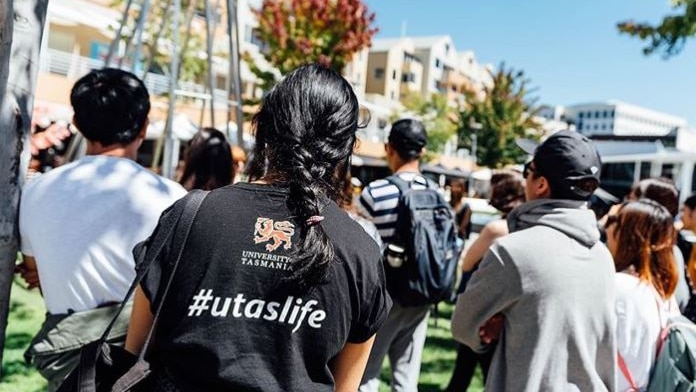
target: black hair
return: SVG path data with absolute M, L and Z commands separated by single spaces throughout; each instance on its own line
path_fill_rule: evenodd
M 505 216 L 520 204 L 524 203 L 526 199 L 525 192 L 525 181 L 520 172 L 510 170 L 502 170 L 493 174 L 491 178 L 491 196 L 489 201 L 490 205 L 497 209 Z
M 300 227 L 300 242 L 293 255 L 295 265 L 291 279 L 297 288 L 306 289 L 319 283 L 325 276 L 328 264 L 335 258 L 334 248 L 327 238 L 321 223 L 312 225 L 306 222 L 309 217 L 321 214 L 322 207 L 330 200 L 337 200 L 341 190 L 340 186 L 349 168 L 349 161 L 355 144 L 359 113 L 359 104 L 350 84 L 336 72 L 316 64 L 302 65 L 291 72 L 267 94 L 253 120 L 256 142 L 252 158 L 248 168 L 250 180 L 262 179 L 270 183 L 286 185 L 289 190 L 288 205 Z
M 94 70 L 78 80 L 72 88 L 70 99 L 74 112 L 74 121 L 79 130 L 86 139 L 107 146 L 118 144 L 127 145 L 136 140 L 141 131 L 146 124 L 150 108 L 149 94 L 143 82 L 132 73 L 114 68 L 106 68 L 99 70 Z
M 422 122 L 414 119 L 401 119 L 393 123 L 388 140 L 389 143 L 401 159 L 407 162 L 411 162 L 420 158 L 426 143 L 425 139 L 426 131 Z M 414 135 L 419 135 L 424 139 L 420 141 L 414 140 Z
M 690 208 L 691 209 L 696 209 L 696 194 L 692 194 L 692 195 L 686 198 L 683 204 Z
M 193 179 L 190 189 L 195 189 L 212 190 L 230 184 L 233 178 L 231 148 L 224 134 L 220 131 L 214 128 L 203 128 L 193 136 L 185 153 L 184 162 L 184 170 L 180 182 L 181 184 L 185 185 Z

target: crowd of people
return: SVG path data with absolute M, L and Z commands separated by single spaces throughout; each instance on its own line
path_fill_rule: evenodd
M 471 208 L 466 202 L 466 182 L 451 181 L 449 205 L 442 205 L 439 186 L 418 170 L 427 146 L 427 130 L 421 121 L 408 118 L 394 121 L 384 148 L 391 176 L 371 182 L 355 197 L 349 171 L 359 126 L 359 103 L 349 83 L 335 72 L 318 65 L 304 65 L 291 72 L 267 94 L 252 121 L 256 142 L 249 156 L 214 128 L 202 128 L 188 143 L 177 183 L 159 176 L 134 162 L 147 130 L 150 101 L 146 87 L 134 74 L 116 69 L 95 70 L 78 80 L 71 91 L 72 124 L 87 141 L 86 156 L 31 178 L 23 189 L 19 214 L 22 260 L 16 269 L 30 287 L 41 290 L 48 314 L 25 355 L 48 381 L 48 391 L 56 391 L 80 361 L 80 348 L 100 338 L 107 325 L 116 318 L 108 340 L 146 358 L 151 368 L 147 390 L 158 391 L 378 391 L 384 359 L 389 359 L 392 391 L 416 391 L 430 312 L 436 300 L 416 302 L 401 293 L 406 266 L 427 259 L 459 278 L 451 328 L 458 347 L 448 391 L 466 391 L 477 366 L 481 366 L 487 391 L 644 391 L 652 380 L 665 326 L 678 314 L 696 321 L 696 252 L 683 230 L 696 230 L 696 195 L 686 198 L 680 209 L 678 188 L 667 178 L 649 178 L 636 183 L 624 199 L 599 217 L 588 203 L 600 184 L 601 158 L 591 140 L 574 131 L 558 131 L 539 144 L 523 139 L 518 144 L 530 157 L 522 170 L 506 169 L 493 173 L 489 203 L 501 213 L 472 238 Z M 193 189 L 207 191 L 184 242 L 178 235 L 160 239 L 166 225 L 177 225 L 179 207 L 190 201 Z M 415 280 L 411 289 L 427 295 L 426 285 Z M 166 243 L 160 251 L 146 252 L 159 239 Z M 125 296 L 134 280 L 138 284 L 132 301 Z M 454 256 L 447 246 L 455 241 L 458 251 Z M 126 311 L 117 312 L 125 297 Z M 447 266 L 454 259 L 457 272 Z

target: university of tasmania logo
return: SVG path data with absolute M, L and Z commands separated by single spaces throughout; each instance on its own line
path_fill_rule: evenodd
M 284 249 L 290 249 L 292 244 L 292 237 L 294 233 L 294 225 L 288 221 L 274 222 L 272 219 L 259 217 L 255 224 L 254 241 L 256 244 L 273 241 L 272 243 L 266 244 L 266 250 L 270 252 L 275 251 L 282 243 Z

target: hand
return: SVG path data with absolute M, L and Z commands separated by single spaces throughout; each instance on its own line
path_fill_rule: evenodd
M 38 271 L 34 268 L 29 268 L 26 263 L 22 263 L 15 266 L 14 272 L 19 274 L 23 279 L 27 285 L 27 289 L 40 288 L 40 284 L 39 280 Z
M 481 341 L 485 344 L 490 344 L 495 341 L 499 339 L 504 323 L 504 316 L 500 313 L 495 315 L 485 322 L 483 326 L 481 326 L 479 330 L 479 334 Z

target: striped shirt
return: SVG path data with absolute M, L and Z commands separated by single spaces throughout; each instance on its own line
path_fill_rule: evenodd
M 380 179 L 372 182 L 366 187 L 362 191 L 359 201 L 360 212 L 375 224 L 384 243 L 389 243 L 394 239 L 396 232 L 396 224 L 398 216 L 397 209 L 400 196 L 399 189 L 393 184 L 385 179 Z M 428 188 L 428 183 L 427 179 L 418 173 L 412 172 L 403 172 L 396 174 L 403 180 L 411 183 L 411 188 L 415 190 Z

